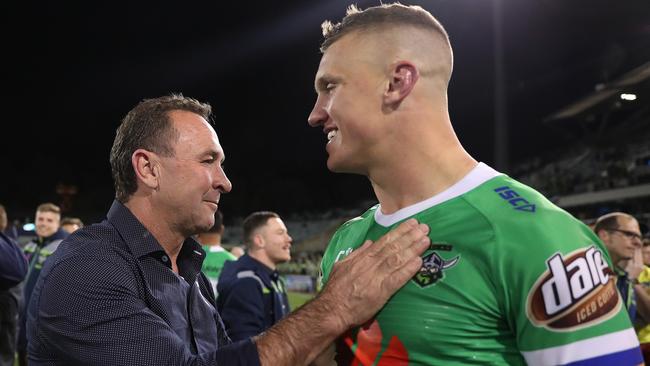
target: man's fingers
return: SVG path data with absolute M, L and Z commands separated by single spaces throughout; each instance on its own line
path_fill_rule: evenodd
M 409 230 L 405 232 L 398 232 L 399 236 L 395 235 L 390 242 L 383 237 L 378 241 L 377 246 L 381 246 L 377 255 L 384 259 L 382 265 L 387 271 L 392 272 L 406 263 L 414 257 L 423 253 L 429 245 L 430 241 L 427 235 L 429 231 L 429 227 L 424 224 L 420 224 L 413 226 L 409 226 Z
M 397 269 L 391 276 L 387 277 L 384 283 L 384 289 L 390 293 L 394 292 L 400 288 L 416 274 L 421 267 L 423 262 L 422 258 L 418 256 L 411 259 L 403 266 Z

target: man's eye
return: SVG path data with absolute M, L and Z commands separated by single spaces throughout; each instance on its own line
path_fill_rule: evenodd
M 201 162 L 208 164 L 211 164 L 215 162 L 215 159 L 213 158 L 208 158 L 210 159 L 206 159 Z
M 332 83 L 328 83 L 327 85 L 326 83 L 325 89 L 326 91 L 330 91 L 334 89 L 336 86 L 336 84 Z

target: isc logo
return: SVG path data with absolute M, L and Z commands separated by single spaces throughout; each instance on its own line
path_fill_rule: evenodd
M 536 207 L 535 204 L 532 204 L 525 199 L 521 197 L 518 193 L 511 189 L 507 186 L 502 186 L 493 190 L 498 193 L 501 198 L 505 200 L 517 210 L 529 212 L 535 212 Z
M 586 249 L 581 249 L 563 258 L 558 252 L 546 261 L 547 269 L 539 278 L 529 293 L 527 306 L 528 314 L 534 324 L 555 330 L 566 331 L 590 324 L 594 321 L 603 321 L 616 313 L 620 304 L 615 285 L 615 280 L 612 272 L 604 258 L 601 251 L 592 246 Z

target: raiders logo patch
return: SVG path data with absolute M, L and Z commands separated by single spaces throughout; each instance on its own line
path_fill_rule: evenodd
M 613 272 L 609 267 L 601 251 L 593 246 L 587 248 L 582 248 L 563 257 L 559 252 L 546 260 L 547 269 L 538 279 L 529 292 L 527 299 L 527 315 L 533 324 L 554 331 L 572 331 L 603 322 L 617 314 L 621 306 L 621 302 L 616 287 L 616 279 Z
M 444 277 L 444 271 L 456 265 L 460 259 L 460 255 L 448 260 L 447 260 L 442 257 L 435 251 L 423 257 L 423 263 L 420 269 L 412 279 L 414 283 L 423 288 L 433 285 Z M 453 247 L 448 244 L 432 244 L 429 249 L 434 249 L 450 251 Z

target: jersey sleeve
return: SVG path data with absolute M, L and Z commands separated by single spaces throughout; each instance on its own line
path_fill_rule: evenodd
M 598 238 L 584 225 L 565 212 L 554 207 L 547 211 L 542 206 L 535 216 L 512 216 L 495 225 L 496 241 L 494 257 L 496 275 L 503 301 L 504 312 L 508 315 L 508 322 L 515 333 L 520 351 L 529 365 L 636 365 L 643 362 L 636 335 L 616 286 L 616 276 L 611 266 L 611 261 L 605 248 Z

